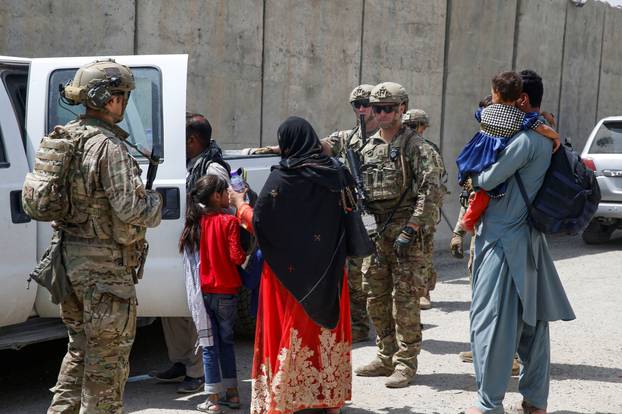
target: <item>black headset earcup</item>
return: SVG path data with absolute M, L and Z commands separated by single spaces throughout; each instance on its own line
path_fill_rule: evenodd
M 97 108 L 103 108 L 107 102 L 111 99 L 112 95 L 108 89 L 108 84 L 104 82 L 100 82 L 87 91 L 87 103 Z

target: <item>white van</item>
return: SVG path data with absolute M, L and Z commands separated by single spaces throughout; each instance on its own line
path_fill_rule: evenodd
M 32 221 L 23 211 L 21 205 L 21 190 L 25 175 L 31 169 L 40 139 L 56 125 L 64 124 L 83 111 L 83 106 L 69 106 L 59 99 L 59 85 L 67 83 L 79 67 L 100 58 L 93 57 L 27 59 L 0 56 L 0 348 L 19 348 L 30 343 L 66 336 L 65 328 L 60 321 L 58 307 L 51 303 L 48 292 L 33 282 L 28 286 L 26 279 L 48 245 L 51 235 L 50 223 Z M 146 148 L 160 145 L 162 157 L 154 187 L 165 194 L 161 226 L 147 231 L 150 248 L 144 277 L 137 286 L 139 317 L 176 316 L 189 315 L 186 303 L 182 261 L 177 251 L 177 240 L 183 225 L 183 214 L 185 207 L 185 128 L 187 55 L 115 56 L 116 61 L 132 68 L 136 81 L 136 89 L 131 95 L 124 121 L 119 125 L 130 133 L 130 140 Z M 232 156 L 229 161 L 233 168 L 244 166 L 249 172 L 249 183 L 256 191 L 260 190 L 275 159 L 263 156 Z M 145 176 L 148 162 L 136 152 L 131 150 L 141 165 Z

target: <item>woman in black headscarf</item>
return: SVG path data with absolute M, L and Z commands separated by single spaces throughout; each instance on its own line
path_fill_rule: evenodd
M 240 208 L 242 223 L 254 230 L 265 260 L 261 283 L 260 299 L 257 321 L 252 378 L 253 382 L 251 414 L 273 413 L 286 414 L 309 408 L 320 408 L 331 414 L 338 413 L 341 406 L 351 398 L 351 342 L 349 296 L 344 271 L 346 256 L 343 199 L 343 191 L 354 183 L 348 171 L 335 160 L 323 155 L 319 139 L 310 124 L 302 118 L 290 117 L 278 128 L 278 141 L 282 157 L 281 162 L 273 168 L 256 204 L 251 224 L 249 208 Z

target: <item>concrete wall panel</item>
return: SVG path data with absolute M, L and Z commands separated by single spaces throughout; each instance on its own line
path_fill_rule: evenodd
M 445 204 L 450 217 L 457 217 L 458 206 L 456 201 L 458 189 L 456 177 L 457 173 L 455 162 L 457 155 L 479 128 L 479 124 L 474 120 L 473 114 L 480 99 L 490 93 L 491 78 L 498 72 L 511 69 L 512 61 L 516 7 L 516 1 L 477 0 L 473 1 L 449 1 L 448 3 L 449 33 L 447 59 L 445 63 L 446 79 L 444 99 L 442 150 L 449 177 L 448 189 L 454 194 L 447 197 Z
M 263 0 L 188 0 L 181 2 L 167 2 L 159 0 L 138 0 L 138 12 L 137 54 L 174 53 L 189 53 L 187 105 L 189 111 L 204 113 L 212 125 L 214 138 L 225 148 L 238 148 L 259 145 L 261 109 L 261 75 L 263 22 L 262 21 Z
M 361 81 L 373 83 L 389 79 L 403 83 L 411 95 L 411 106 L 425 108 L 433 119 L 429 137 L 437 141 L 439 136 L 451 177 L 450 188 L 455 182 L 454 157 L 478 127 L 471 115 L 478 99 L 488 92 L 490 78 L 501 69 L 533 67 L 546 81 L 543 108 L 558 113 L 562 136 L 571 136 L 580 148 L 597 118 L 619 113 L 622 79 L 622 12 L 594 0 L 579 9 L 566 0 L 505 0 L 397 0 L 393 2 L 378 0 L 185 0 L 171 3 L 164 0 L 128 0 L 124 2 L 68 0 L 5 0 L 0 9 L 0 54 L 34 57 L 147 53 L 189 53 L 188 109 L 206 114 L 214 126 L 214 135 L 226 149 L 259 144 L 263 134 L 263 144 L 274 143 L 277 125 L 288 115 L 297 114 L 309 118 L 320 135 L 351 126 L 354 120 L 346 99 L 350 90 Z
M 531 69 L 537 72 L 543 79 L 545 91 L 541 109 L 559 115 L 560 69 L 562 62 L 562 53 L 564 37 L 566 9 L 570 3 L 566 0 L 552 0 L 545 2 L 537 0 L 519 0 L 519 16 L 518 21 L 515 66 L 515 70 Z
M 599 69 L 602 41 L 602 32 L 605 10 L 608 6 L 603 3 L 591 1 L 583 7 L 579 8 L 572 6 L 568 7 L 565 39 L 564 56 L 562 71 L 562 86 L 560 104 L 559 130 L 562 137 L 571 137 L 573 144 L 578 149 L 582 149 L 591 130 L 595 123 L 597 106 Z
M 97 55 L 133 54 L 135 5 L 133 0 L 118 2 L 112 2 L 104 0 L 85 1 L 79 0 L 3 0 L 0 9 L 0 54 L 28 57 L 86 56 Z
M 609 9 L 606 13 L 602 55 L 597 120 L 607 116 L 622 115 L 622 10 L 618 9 Z
M 440 135 L 446 14 L 446 2 L 430 0 L 400 0 L 392 2 L 381 0 L 366 0 L 363 41 L 362 82 L 374 84 L 384 81 L 392 81 L 402 84 L 409 93 L 410 108 L 420 108 L 425 110 L 431 118 L 431 127 L 427 133 L 428 137 L 435 142 L 440 143 Z
M 276 132 L 280 123 L 291 115 L 301 116 L 309 120 L 320 136 L 325 136 L 334 130 L 350 128 L 354 119 L 348 100 L 349 93 L 359 82 L 360 45 L 362 14 L 362 0 L 331 1 L 311 0 L 266 0 L 265 11 L 264 87 L 263 106 L 263 144 L 276 143 Z

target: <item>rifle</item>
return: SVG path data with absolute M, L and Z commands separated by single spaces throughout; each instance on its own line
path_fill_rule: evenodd
M 147 190 L 151 190 L 153 186 L 154 181 L 156 177 L 160 159 L 159 150 L 159 146 L 156 144 L 154 144 L 150 157 L 148 157 L 149 161 L 149 165 L 147 173 L 147 179 L 145 187 Z
M 156 177 L 160 159 L 160 146 L 154 142 L 151 152 L 143 147 L 139 145 L 133 143 L 127 140 L 122 141 L 128 146 L 134 149 L 143 156 L 149 161 L 149 165 L 147 175 L 147 181 L 145 187 L 146 189 L 151 190 L 153 186 L 153 183 Z
M 362 147 L 361 148 L 365 146 L 367 142 L 368 136 L 367 138 L 366 123 L 364 115 L 365 114 L 360 114 L 359 116 L 360 134 L 362 143 Z
M 356 185 L 356 189 L 359 207 L 360 209 L 364 209 L 364 203 L 366 198 L 364 188 L 363 180 L 361 174 L 361 161 L 359 153 L 349 147 L 346 151 L 346 159 Z M 361 114 L 359 120 L 359 131 L 361 138 L 362 144 L 361 148 L 365 146 L 367 139 L 364 114 Z

